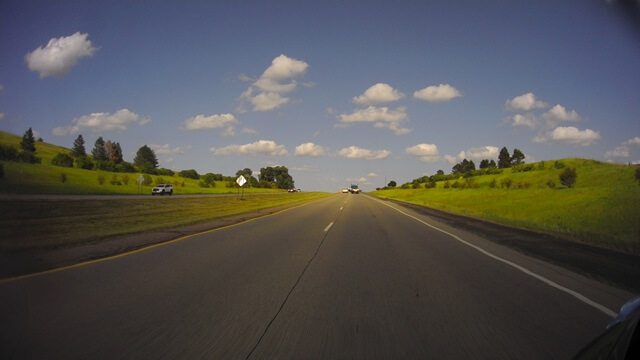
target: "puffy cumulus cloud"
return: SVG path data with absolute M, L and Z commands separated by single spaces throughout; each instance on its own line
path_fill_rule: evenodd
M 538 121 L 536 116 L 530 113 L 529 113 L 522 115 L 523 114 L 518 114 L 514 115 L 511 119 L 512 121 L 512 126 L 524 126 L 532 128 L 534 128 L 538 125 Z
M 378 83 L 368 88 L 362 95 L 353 98 L 353 102 L 358 104 L 369 105 L 380 103 L 391 102 L 396 101 L 404 97 L 405 95 L 399 91 L 393 88 L 389 85 L 384 83 Z
M 370 106 L 364 109 L 359 109 L 350 114 L 342 114 L 338 116 L 341 124 L 336 125 L 339 127 L 354 123 L 372 123 L 374 127 L 381 128 L 387 128 L 392 131 L 397 135 L 403 135 L 411 132 L 411 129 L 404 128 L 401 124 L 408 119 L 405 107 L 400 107 L 394 110 L 386 107 L 380 107 Z
M 535 137 L 532 141 L 539 143 L 553 142 L 571 144 L 583 146 L 588 146 L 593 144 L 599 140 L 600 136 L 599 132 L 590 129 L 580 130 L 575 127 L 558 127 L 553 130 L 545 134 Z
M 537 98 L 535 94 L 530 92 L 525 94 L 524 94 L 508 100 L 505 103 L 505 110 L 510 111 L 518 111 L 522 110 L 527 111 L 534 109 L 539 109 L 548 107 L 548 104 Z
M 625 142 L 624 141 L 624 145 L 640 145 L 640 137 L 635 137 Z
M 628 147 L 624 146 L 619 146 L 614 149 L 610 150 L 605 153 L 604 157 L 608 159 L 615 158 L 628 158 L 630 155 L 630 151 Z
M 260 112 L 274 110 L 288 103 L 291 99 L 283 95 L 293 92 L 297 88 L 298 84 L 295 78 L 299 77 L 305 74 L 308 68 L 308 63 L 288 57 L 283 54 L 273 59 L 271 64 L 256 81 L 252 83 L 247 90 L 242 93 L 240 97 L 241 104 L 238 110 L 244 112 L 244 103 L 250 103 L 253 107 L 253 111 Z M 247 80 L 250 78 L 243 74 L 242 79 Z
M 494 146 L 482 146 L 484 147 L 479 147 L 468 149 L 465 154 L 470 159 L 476 159 L 480 160 L 485 159 L 496 159 L 499 154 L 499 149 Z
M 5 118 L 5 114 L 4 113 L 0 113 L 0 121 L 4 119 Z
M 182 147 L 171 147 L 170 144 L 159 145 L 155 144 L 150 144 L 149 147 L 153 150 L 156 155 L 166 156 L 167 155 L 178 155 L 186 153 L 186 149 Z
M 233 114 L 227 113 L 226 114 L 212 115 L 198 115 L 194 117 L 187 119 L 184 123 L 184 128 L 187 130 L 194 130 L 209 129 L 224 128 L 230 126 L 239 122 Z
M 131 126 L 137 124 L 141 126 L 147 124 L 151 118 L 139 115 L 132 112 L 127 109 L 121 109 L 112 114 L 110 113 L 94 113 L 76 118 L 71 121 L 71 125 L 53 128 L 53 135 L 58 136 L 64 136 L 73 134 L 88 130 L 95 132 L 102 131 L 125 131 Z
M 437 86 L 429 86 L 423 89 L 414 92 L 413 97 L 417 99 L 424 100 L 430 102 L 446 102 L 451 100 L 457 97 L 461 97 L 462 95 L 456 88 L 448 84 L 441 84 Z
M 568 109 L 558 104 L 553 107 L 547 112 L 542 115 L 542 117 L 550 121 L 560 122 L 563 121 L 579 121 L 580 117 L 575 110 L 567 111 Z
M 98 49 L 92 46 L 92 42 L 87 39 L 89 34 L 77 32 L 74 34 L 66 37 L 52 38 L 45 47 L 39 47 L 33 51 L 25 55 L 25 60 L 30 70 L 39 72 L 40 79 L 51 76 L 56 77 L 62 77 L 68 74 L 71 68 L 76 65 L 79 60 L 83 58 L 92 56 Z
M 276 156 L 289 155 L 284 145 L 279 145 L 275 142 L 270 140 L 260 140 L 253 143 L 241 145 L 231 145 L 220 148 L 210 148 L 209 150 L 212 154 L 224 156 L 235 155 L 252 156 L 261 155 Z
M 438 147 L 434 144 L 427 144 L 423 143 L 405 149 L 405 152 L 409 155 L 413 156 L 418 157 L 421 161 L 429 163 L 438 161 L 440 159 L 439 154 Z
M 354 146 L 350 146 L 350 147 L 342 149 L 336 153 L 340 156 L 349 159 L 357 159 L 376 160 L 385 159 L 390 156 L 391 152 L 387 150 L 373 150 L 365 149 Z
M 443 156 L 443 157 L 447 162 L 451 164 L 455 164 L 461 161 L 466 158 L 466 153 L 463 151 L 462 151 L 456 156 L 448 155 L 448 154 Z
M 295 147 L 295 156 L 301 156 L 320 157 L 324 155 L 325 151 L 323 147 L 310 142 L 304 143 Z

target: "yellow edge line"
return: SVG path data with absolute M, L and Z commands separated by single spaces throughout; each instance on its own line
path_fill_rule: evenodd
M 4 279 L 0 279 L 0 284 L 2 284 L 13 281 L 45 275 L 101 262 L 112 260 L 149 250 L 154 248 L 171 244 L 188 239 L 189 238 L 206 234 L 245 224 L 254 221 L 277 215 L 281 213 L 327 199 L 325 197 L 287 208 L 274 213 L 268 214 L 243 221 L 238 223 L 227 225 L 197 233 L 187 235 L 171 240 L 147 246 L 134 250 L 97 259 L 87 261 L 39 272 L 32 273 Z

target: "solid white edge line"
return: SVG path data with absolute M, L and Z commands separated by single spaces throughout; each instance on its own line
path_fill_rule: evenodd
M 324 230 L 324 232 L 326 232 L 332 227 L 334 223 L 332 222 L 328 224 L 328 225 Z
M 554 282 L 523 267 L 505 259 L 499 257 L 477 246 L 472 244 L 449 232 L 429 224 L 418 218 L 408 214 L 384 202 L 374 198 L 372 199 L 397 211 L 402 214 L 415 220 L 433 229 L 441 232 L 450 236 L 456 240 L 494 259 L 504 263 L 517 269 L 524 273 L 537 279 L 555 288 L 571 295 L 583 302 L 599 310 L 605 314 L 613 318 L 617 317 L 617 313 L 600 304 L 596 303 L 585 296 L 575 291 L 562 286 Z

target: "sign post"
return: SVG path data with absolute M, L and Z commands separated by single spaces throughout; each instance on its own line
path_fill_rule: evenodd
M 242 175 L 241 175 L 236 179 L 236 183 L 239 185 L 238 192 L 238 196 L 241 200 L 243 198 L 244 190 L 243 185 L 247 182 L 246 178 Z M 240 188 L 242 188 L 242 195 L 240 195 Z
M 142 187 L 142 183 L 144 182 L 144 178 L 141 174 L 137 179 L 138 185 L 138 194 L 140 194 L 142 193 L 141 189 Z

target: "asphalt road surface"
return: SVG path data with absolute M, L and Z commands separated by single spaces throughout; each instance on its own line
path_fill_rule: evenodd
M 601 331 L 631 294 L 523 255 L 400 206 L 364 195 L 341 194 L 281 213 L 130 254 L 57 271 L 0 282 L 0 359 L 279 359 L 422 358 L 445 359 L 477 358 L 496 359 L 568 359 Z

